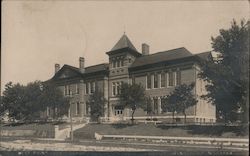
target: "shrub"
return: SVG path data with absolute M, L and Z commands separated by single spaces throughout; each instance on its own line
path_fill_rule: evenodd
M 153 118 L 153 121 L 158 121 L 158 119 L 157 118 Z

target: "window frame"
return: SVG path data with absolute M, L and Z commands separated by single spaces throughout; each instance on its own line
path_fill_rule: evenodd
M 160 75 L 160 87 L 162 88 L 166 87 L 166 73 L 165 72 L 161 72 Z
M 79 115 L 80 113 L 80 102 L 76 102 L 76 115 Z
M 159 85 L 158 82 L 159 84 L 158 75 L 157 73 L 154 73 L 153 76 L 153 88 L 159 88 L 159 86 L 157 85 Z
M 152 89 L 152 83 L 151 74 L 147 74 L 146 77 L 146 88 L 148 89 Z
M 174 85 L 174 73 L 175 72 L 172 71 L 168 72 L 168 85 L 169 87 L 173 87 Z M 170 77 L 170 75 L 171 75 L 171 76 Z
M 112 95 L 115 96 L 116 94 L 116 82 L 112 82 Z
M 79 84 L 76 84 L 76 94 L 79 94 L 80 92 Z
M 181 72 L 182 71 L 178 70 L 176 72 L 176 85 L 181 85 Z

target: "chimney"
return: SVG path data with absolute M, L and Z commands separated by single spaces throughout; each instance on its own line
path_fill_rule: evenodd
M 82 74 L 83 73 L 85 72 L 85 68 L 84 63 L 85 65 L 85 59 L 83 57 L 79 57 L 79 68 Z
M 142 46 L 142 54 L 145 55 L 149 55 L 149 45 L 148 45 L 145 43 L 143 43 Z
M 55 73 L 57 73 L 60 69 L 60 64 L 57 64 L 56 62 L 55 67 Z

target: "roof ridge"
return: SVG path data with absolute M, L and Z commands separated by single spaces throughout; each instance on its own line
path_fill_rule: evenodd
M 105 65 L 110 63 L 101 63 L 99 64 L 93 65 L 85 67 L 86 68 L 92 67 L 100 65 Z
M 108 65 L 110 63 L 102 63 L 98 64 L 85 67 L 86 68 L 92 67 L 100 65 Z M 64 66 L 73 67 L 71 68 L 80 69 L 76 67 L 71 65 L 65 64 L 64 65 Z
M 190 51 L 189 51 L 184 47 L 178 47 L 180 48 L 169 49 L 171 50 L 162 51 L 154 53 L 147 55 L 142 55 L 142 57 L 145 57 L 155 55 L 161 53 L 169 52 L 173 50 L 181 49 L 185 49 L 186 50 L 192 54 Z

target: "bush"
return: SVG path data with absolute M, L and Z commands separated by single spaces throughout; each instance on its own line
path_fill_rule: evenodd
M 153 118 L 153 121 L 158 121 L 158 119 L 157 118 Z
M 150 118 L 146 118 L 146 121 L 150 121 L 151 119 Z

